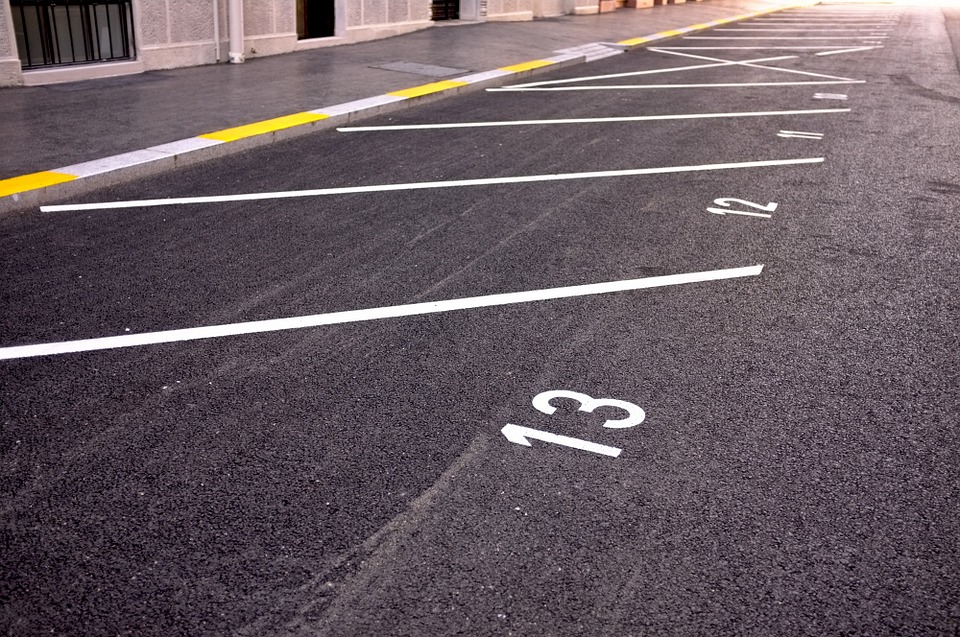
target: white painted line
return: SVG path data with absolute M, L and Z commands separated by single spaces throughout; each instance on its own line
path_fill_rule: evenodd
M 480 122 L 369 126 L 347 127 L 339 127 L 337 131 L 346 132 L 396 131 L 496 127 L 542 125 L 635 122 L 675 120 L 758 117 L 792 115 L 824 114 L 849 112 L 851 109 L 806 109 L 799 110 L 746 112 L 657 115 L 590 118 L 579 118 L 536 120 L 523 120 Z
M 814 11 L 799 10 L 780 13 L 775 15 L 804 17 L 808 16 L 823 19 L 827 19 L 834 17 L 841 19 L 845 17 L 848 18 L 874 18 L 891 19 L 900 17 L 901 12 L 880 11 L 854 11 L 828 10 L 827 6 L 822 8 Z
M 406 98 L 398 96 L 384 95 L 380 95 L 372 97 L 327 107 L 315 109 L 307 112 L 314 114 L 324 114 L 332 116 L 341 115 L 373 108 L 405 100 Z
M 190 152 L 226 143 L 220 140 L 216 140 L 199 137 L 194 137 L 147 148 L 146 150 L 154 151 L 170 155 L 176 155 Z
M 782 27 L 767 28 L 765 27 L 750 27 L 748 28 L 723 28 L 713 29 L 713 31 L 720 32 L 802 32 L 806 33 L 813 32 L 863 32 L 876 33 L 877 29 L 867 28 L 837 28 L 817 29 Z
M 798 138 L 819 140 L 824 137 L 824 133 L 782 130 L 778 132 L 778 137 L 785 138 Z
M 744 61 L 737 64 L 754 68 L 758 68 L 813 77 L 837 80 L 850 81 L 852 78 L 833 76 L 794 69 L 788 69 L 758 64 L 748 61 Z M 722 61 L 720 58 L 693 54 L 682 52 L 687 47 L 680 47 L 679 50 L 675 48 L 657 48 L 656 51 L 679 56 L 703 60 Z
M 567 61 L 576 60 L 582 57 L 581 55 L 574 53 L 561 53 L 552 57 L 542 58 L 546 61 L 552 62 L 557 64 L 562 63 Z
M 613 43 L 596 42 L 557 51 L 562 53 L 581 55 L 589 62 L 624 53 L 627 47 Z
M 769 21 L 758 22 L 757 26 L 768 26 L 772 25 L 815 28 L 827 26 L 839 26 L 878 29 L 891 29 L 896 27 L 896 23 L 856 22 L 829 20 L 818 22 L 812 22 L 784 20 L 767 20 Z M 750 26 L 754 24 L 753 22 L 745 22 L 740 24 L 746 26 Z
M 878 38 L 886 38 L 889 36 L 716 36 L 685 36 L 681 39 L 690 40 L 837 40 L 841 39 L 852 40 L 860 40 Z
M 496 92 L 527 92 L 568 91 L 613 90 L 658 89 L 715 88 L 774 87 L 812 85 L 861 84 L 866 80 L 823 80 L 821 81 L 768 82 L 742 83 L 685 84 L 622 85 L 580 86 L 523 88 L 503 87 L 487 89 Z
M 766 14 L 768 15 L 799 16 L 813 16 L 823 18 L 835 17 L 839 18 L 846 17 L 869 17 L 881 19 L 892 19 L 901 17 L 904 13 L 889 6 L 885 8 L 876 7 L 877 11 L 872 7 L 868 7 L 863 10 L 857 10 L 853 7 L 850 7 L 851 10 L 845 11 L 838 7 L 829 7 L 826 5 L 819 5 L 817 9 L 809 10 L 795 10 L 785 11 L 775 14 Z
M 0 360 L 4 360 L 131 347 L 251 334 L 439 313 L 453 311 L 604 294 L 744 277 L 758 276 L 764 267 L 760 264 L 753 266 L 572 286 L 491 295 L 312 315 L 136 334 L 0 348 Z
M 715 63 L 670 68 L 646 70 L 603 75 L 579 77 L 560 80 L 551 80 L 512 85 L 510 88 L 524 88 L 571 83 L 610 79 L 667 73 L 737 65 L 747 65 L 753 63 L 794 59 L 798 56 L 781 56 L 742 61 L 734 61 L 694 56 L 688 56 L 708 60 L 713 60 Z M 649 48 L 650 51 L 659 52 L 660 48 Z
M 847 48 L 840 46 L 812 46 L 792 45 L 790 46 L 715 46 L 703 47 L 699 46 L 683 47 L 670 47 L 664 50 L 674 51 L 679 50 L 697 50 L 702 51 L 737 50 L 825 50 L 843 48 Z M 760 67 L 763 68 L 776 68 L 774 67 Z M 778 69 L 786 71 L 786 69 Z
M 515 74 L 512 72 L 495 69 L 492 70 L 454 78 L 457 81 L 471 83 L 477 83 Z
M 431 189 L 572 180 L 694 172 L 762 167 L 781 166 L 823 163 L 824 157 L 778 160 L 769 160 L 729 163 L 632 169 L 573 173 L 534 175 L 442 181 L 390 184 L 288 191 L 188 197 L 41 206 L 40 210 L 44 212 L 57 212 L 150 207 L 210 203 L 269 200 L 334 195 Z
M 857 18 L 859 17 L 807 17 L 771 16 L 769 17 L 758 17 L 740 24 L 746 24 L 754 22 L 772 23 L 781 22 L 785 22 L 814 25 L 829 24 L 864 24 L 873 25 L 877 24 L 886 25 L 895 25 L 899 21 L 895 19 Z
M 866 46 L 864 47 L 860 47 L 848 49 L 837 50 L 820 52 L 815 54 L 817 56 L 823 56 L 841 54 L 855 52 L 874 50 L 874 49 L 883 48 L 882 46 Z
M 121 154 L 64 167 L 57 170 L 67 174 L 74 175 L 79 178 L 88 177 L 151 162 L 169 157 L 169 153 L 166 153 L 145 149 Z
M 848 99 L 848 96 L 845 94 L 823 93 L 817 93 L 813 96 L 814 99 L 837 100 L 844 101 Z

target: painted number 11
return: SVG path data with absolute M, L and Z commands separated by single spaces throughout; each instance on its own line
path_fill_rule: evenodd
M 597 399 L 582 393 L 564 390 L 552 390 L 538 394 L 533 399 L 532 404 L 538 411 L 550 415 L 557 411 L 550 401 L 555 398 L 568 398 L 580 403 L 579 411 L 592 412 L 599 407 L 615 407 L 627 412 L 627 417 L 619 419 L 607 419 L 602 427 L 616 429 L 634 427 L 645 420 L 645 410 L 632 403 L 615 399 Z M 512 424 L 507 424 L 500 430 L 509 441 L 526 446 L 532 446 L 529 440 L 538 440 L 549 443 L 617 458 L 622 451 L 622 449 L 585 440 L 561 435 Z

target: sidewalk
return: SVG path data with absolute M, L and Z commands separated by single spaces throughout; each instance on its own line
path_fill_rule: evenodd
M 565 65 L 589 61 L 688 32 L 796 5 L 797 0 L 708 0 L 586 16 L 565 16 L 526 22 L 441 23 L 424 30 L 387 39 L 249 60 L 241 65 L 222 64 L 39 87 L 0 89 L 0 211 L 36 205 L 50 200 L 273 141 L 469 89 L 502 84 Z M 413 63 L 402 70 L 378 68 L 396 62 Z M 619 46 L 588 46 L 600 42 Z

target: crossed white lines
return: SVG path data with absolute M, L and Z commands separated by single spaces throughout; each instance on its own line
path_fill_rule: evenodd
M 796 59 L 798 55 L 790 55 L 759 58 L 741 61 L 731 60 L 685 52 L 672 47 L 650 47 L 648 51 L 707 61 L 712 63 L 678 67 L 593 76 L 534 82 L 486 89 L 492 92 L 612 90 L 691 88 L 729 87 L 743 87 L 789 85 L 856 84 L 865 82 L 860 80 L 768 65 L 759 63 Z M 722 67 L 741 66 L 817 78 L 801 82 L 767 82 L 733 83 L 627 85 L 577 86 L 559 86 L 561 85 L 628 77 L 633 77 Z M 873 47 L 861 47 L 855 50 L 866 50 Z

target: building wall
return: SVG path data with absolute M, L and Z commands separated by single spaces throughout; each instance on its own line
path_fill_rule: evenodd
M 9 0 L 0 0 L 0 86 L 56 82 L 222 62 L 228 60 L 228 29 L 227 0 L 132 0 L 137 59 L 132 62 L 85 65 L 21 72 Z M 430 0 L 335 0 L 335 33 L 333 37 L 298 41 L 296 30 L 296 0 L 243 0 L 245 57 L 249 58 L 393 36 L 432 26 Z M 597 6 L 597 0 L 487 0 L 487 16 L 479 16 L 479 0 L 461 0 L 461 18 L 471 20 L 530 20 L 535 17 L 587 12 Z
M 0 86 L 10 86 L 22 84 L 22 78 L 20 61 L 18 56 L 10 5 L 5 2 L 0 15 Z

